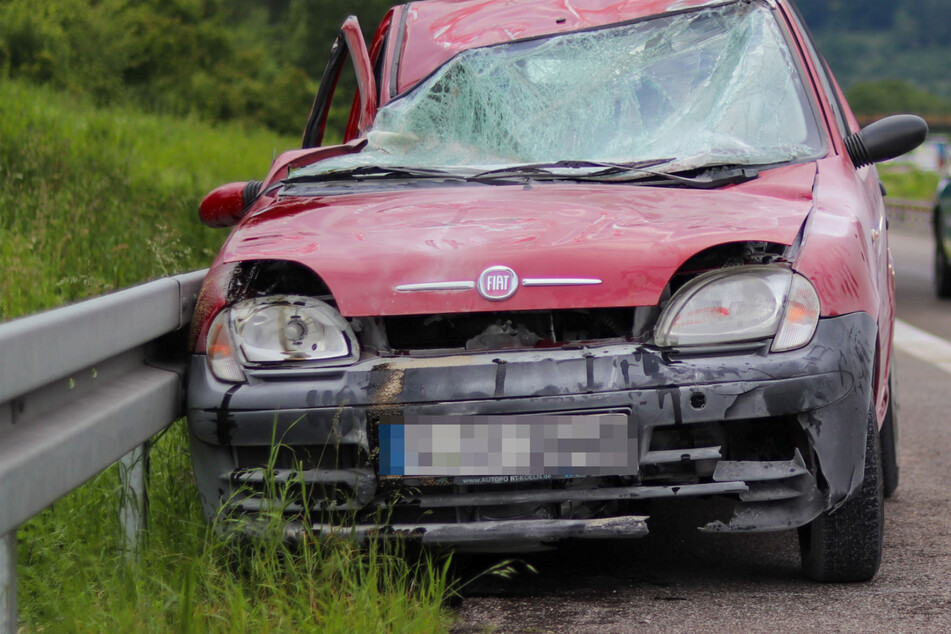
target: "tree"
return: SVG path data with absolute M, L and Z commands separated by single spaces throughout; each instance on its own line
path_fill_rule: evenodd
M 926 115 L 935 114 L 946 114 L 951 112 L 951 102 L 931 94 L 903 80 L 886 79 L 888 80 L 856 83 L 848 92 L 847 97 L 852 108 L 858 115 L 881 115 L 910 112 Z

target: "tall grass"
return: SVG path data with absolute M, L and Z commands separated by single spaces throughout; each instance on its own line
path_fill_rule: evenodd
M 124 556 L 117 518 L 117 473 L 112 468 L 28 523 L 19 533 L 20 618 L 27 631 L 84 632 L 427 632 L 445 630 L 450 620 L 441 606 L 451 589 L 448 564 L 425 554 L 418 559 L 404 556 L 397 545 L 376 544 L 363 549 L 348 541 L 319 540 L 310 535 L 293 548 L 282 541 L 280 526 L 262 532 L 262 537 L 246 543 L 219 538 L 202 517 L 191 476 L 184 425 L 179 424 L 161 437 L 153 451 L 149 528 L 138 560 Z
M 358 548 L 350 543 L 307 538 L 294 550 L 273 536 L 243 547 L 220 538 L 203 519 L 192 474 L 184 425 L 180 421 L 156 441 L 151 454 L 150 523 L 139 558 L 125 557 L 118 519 L 118 472 L 115 466 L 59 501 L 18 530 L 19 618 L 25 632 L 377 632 L 439 631 L 449 626 L 442 602 L 450 591 L 446 565 L 428 557 L 415 560 L 387 547 Z M 196 206 L 205 192 L 224 182 L 263 176 L 274 153 L 294 146 L 297 140 L 237 127 L 211 127 L 192 121 L 145 115 L 126 109 L 99 109 L 47 90 L 11 80 L 0 82 L 0 296 L 0 319 L 11 318 L 167 274 L 207 266 L 225 234 L 200 226 Z
M 295 139 L 235 126 L 210 127 L 196 121 L 145 115 L 130 109 L 98 109 L 83 101 L 16 81 L 0 80 L 0 271 L 0 321 L 164 275 L 207 266 L 225 234 L 199 224 L 196 207 L 205 193 L 224 182 L 262 177 L 275 153 L 295 146 Z

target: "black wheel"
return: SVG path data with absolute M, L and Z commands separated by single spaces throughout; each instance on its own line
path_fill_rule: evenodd
M 934 285 L 937 296 L 943 298 L 951 298 L 951 264 L 945 251 L 940 236 L 936 235 L 936 248 L 934 262 Z
M 803 568 L 807 575 L 818 581 L 829 582 L 857 582 L 870 580 L 877 572 L 881 561 L 884 519 L 883 512 L 883 493 L 878 430 L 874 414 L 868 420 L 863 484 L 857 493 L 837 510 L 823 514 L 809 524 L 799 529 L 800 550 Z
M 899 484 L 899 472 L 900 468 L 899 457 L 900 444 L 899 437 L 898 405 L 895 388 L 897 384 L 893 367 L 889 379 L 889 401 L 880 435 L 883 493 L 885 498 L 892 497 Z
M 934 222 L 933 226 L 935 242 L 934 271 L 934 287 L 937 296 L 943 298 L 951 298 L 951 263 L 946 252 L 943 238 L 944 230 L 944 224 L 940 207 L 935 207 Z

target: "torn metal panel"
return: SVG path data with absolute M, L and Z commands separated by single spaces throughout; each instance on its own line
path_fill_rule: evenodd
M 728 523 L 714 521 L 700 528 L 702 532 L 717 533 L 744 532 L 763 532 L 797 528 L 807 524 L 826 510 L 826 503 L 823 496 L 816 488 L 812 487 L 799 496 L 791 499 L 739 505 Z
M 738 480 L 759 482 L 790 479 L 809 474 L 809 471 L 798 450 L 793 461 L 719 461 L 712 479 L 716 481 L 723 482 Z

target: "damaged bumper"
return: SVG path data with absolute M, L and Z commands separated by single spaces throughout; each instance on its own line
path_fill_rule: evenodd
M 189 421 L 195 470 L 205 512 L 213 518 L 221 508 L 253 514 L 279 503 L 282 511 L 298 520 L 288 526 L 289 539 L 307 523 L 319 532 L 335 532 L 360 538 L 377 535 L 410 537 L 431 545 L 484 546 L 527 546 L 570 538 L 633 537 L 646 534 L 650 501 L 717 496 L 730 503 L 728 517 L 711 517 L 701 528 L 710 531 L 767 531 L 799 527 L 846 500 L 861 485 L 876 336 L 875 320 L 862 313 L 821 320 L 813 342 L 803 349 L 773 355 L 765 345 L 742 351 L 709 350 L 685 355 L 632 344 L 572 349 L 509 351 L 423 358 L 409 357 L 368 359 L 346 368 L 251 372 L 245 385 L 220 384 L 208 371 L 202 355 L 193 357 L 189 382 Z M 605 476 L 567 476 L 434 477 L 379 475 L 380 425 L 386 421 L 412 422 L 429 416 L 463 421 L 469 417 L 526 415 L 577 416 L 624 415 L 634 455 L 629 471 Z
M 610 539 L 643 537 L 648 534 L 647 516 L 622 516 L 590 519 L 551 519 L 503 520 L 487 522 L 431 523 L 424 524 L 389 524 L 382 527 L 359 525 L 353 528 L 342 528 L 323 525 L 313 527 L 318 534 L 343 536 L 363 542 L 376 538 L 398 538 L 415 540 L 426 546 L 482 546 L 501 543 L 519 550 L 529 548 L 535 544 L 559 541 L 563 539 Z M 285 531 L 285 537 L 292 542 L 300 539 L 303 529 L 300 524 L 290 523 Z

